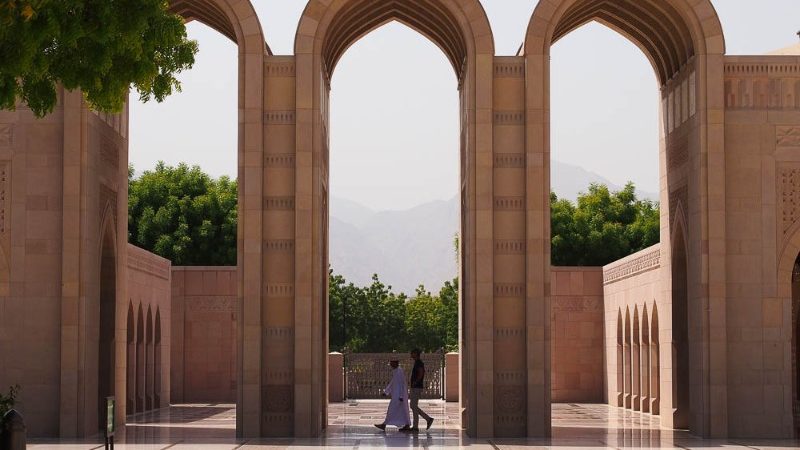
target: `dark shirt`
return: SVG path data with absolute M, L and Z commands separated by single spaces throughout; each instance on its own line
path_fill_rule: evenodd
M 415 361 L 411 374 L 411 388 L 424 388 L 424 364 L 421 359 Z

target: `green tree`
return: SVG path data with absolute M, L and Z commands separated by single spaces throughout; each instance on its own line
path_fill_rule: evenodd
M 450 281 L 446 281 L 439 293 L 439 299 L 442 304 L 442 316 L 444 336 L 444 344 L 443 346 L 446 351 L 458 351 L 459 341 L 458 329 L 459 327 L 459 278 L 457 277 Z
M 403 294 L 392 293 L 391 287 L 382 283 L 377 275 L 373 275 L 371 285 L 364 287 L 358 287 L 346 281 L 341 275 L 337 275 L 331 270 L 329 274 L 329 347 L 331 351 L 380 352 L 399 350 L 406 350 L 406 340 L 405 325 L 407 297 Z
M 24 101 L 37 116 L 41 117 L 52 111 L 56 103 L 57 85 L 63 85 L 67 90 L 81 89 L 91 108 L 108 112 L 119 112 L 127 99 L 131 86 L 138 91 L 140 99 L 161 101 L 180 87 L 176 74 L 192 67 L 198 47 L 196 42 L 188 39 L 183 19 L 168 11 L 168 2 L 164 0 L 0 0 L 0 109 L 13 109 L 18 101 Z
M 628 183 L 621 191 L 611 193 L 605 185 L 591 184 L 587 193 L 580 194 L 575 205 L 567 199 L 559 199 L 551 192 L 551 263 L 557 266 L 601 266 L 653 245 L 659 241 L 659 209 L 658 204 L 648 200 L 637 199 L 634 184 Z
M 406 318 L 406 330 L 409 340 L 408 347 L 416 347 L 427 352 L 434 351 L 444 347 L 445 333 L 443 304 L 421 285 L 417 288 L 415 296 L 406 304 L 407 311 Z
M 406 303 L 406 330 L 408 338 L 408 348 L 417 347 L 426 352 L 433 352 L 442 349 L 452 351 L 458 349 L 458 278 L 451 281 L 445 282 L 438 295 L 433 295 L 421 285 L 417 288 L 415 296 Z
M 171 260 L 176 265 L 236 265 L 237 211 L 237 183 L 224 176 L 214 181 L 197 166 L 190 167 L 183 163 L 174 168 L 159 162 L 153 171 L 145 171 L 139 178 L 133 178 L 133 171 L 129 169 L 129 197 L 128 240 L 133 244 Z

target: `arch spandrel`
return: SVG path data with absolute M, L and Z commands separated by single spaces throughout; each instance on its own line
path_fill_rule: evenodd
M 240 53 L 272 55 L 271 50 L 266 42 L 260 22 L 250 0 L 169 0 L 169 10 L 185 18 L 186 22 L 197 20 L 217 31 L 238 45 Z
M 413 2 L 393 0 L 309 0 L 298 23 L 294 48 L 296 56 L 315 52 L 320 54 L 329 29 L 338 13 L 350 8 L 367 8 L 381 6 L 389 11 L 378 18 L 359 18 L 357 23 L 366 29 L 349 37 L 347 47 L 371 31 L 392 20 L 398 20 L 424 35 L 441 48 L 447 47 L 441 34 L 434 27 L 433 32 L 422 29 L 414 23 L 424 16 L 423 8 L 416 8 L 417 12 L 404 10 L 409 6 L 413 6 Z M 455 2 L 451 0 L 417 0 L 420 2 L 441 5 L 440 10 L 452 14 L 452 18 L 456 20 L 461 30 L 464 42 L 472 53 L 494 55 L 494 43 L 490 23 L 483 7 L 478 0 L 469 0 L 461 2 Z M 438 12 L 430 17 L 442 16 Z
M 538 3 L 529 22 L 523 49 L 523 55 L 548 55 L 552 44 L 569 32 L 591 20 L 598 20 L 628 38 L 643 50 L 654 64 L 661 64 L 656 70 L 663 84 L 675 71 L 675 56 L 681 56 L 681 65 L 693 55 L 723 55 L 726 50 L 721 23 L 710 0 L 689 1 L 685 0 L 676 0 L 645 6 L 637 2 L 635 7 L 627 8 L 636 11 L 624 18 L 612 11 L 621 9 L 615 6 L 617 2 L 605 1 L 598 2 L 583 0 L 543 0 Z M 687 44 L 691 44 L 690 54 L 686 52 Z M 648 41 L 656 42 L 657 46 L 648 45 Z M 677 13 L 677 18 L 671 9 Z

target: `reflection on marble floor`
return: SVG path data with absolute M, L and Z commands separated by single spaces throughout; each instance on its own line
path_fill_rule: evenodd
M 326 447 L 354 449 L 381 447 L 470 448 L 493 450 L 517 449 L 642 448 L 796 449 L 800 447 L 800 441 L 703 440 L 681 431 L 660 430 L 658 417 L 603 405 L 569 404 L 553 405 L 553 437 L 549 439 L 501 439 L 487 440 L 466 438 L 461 431 L 458 404 L 435 401 L 421 401 L 421 407 L 436 419 L 431 430 L 416 434 L 400 433 L 393 428 L 384 433 L 374 428 L 371 424 L 382 421 L 387 405 L 387 401 L 357 401 L 329 405 L 329 426 L 324 436 L 317 439 L 256 439 L 240 440 L 235 438 L 235 410 L 233 405 L 226 404 L 204 405 L 176 405 L 157 411 L 130 417 L 126 430 L 117 436 L 116 449 L 245 449 L 250 448 L 283 449 L 290 447 Z M 72 442 L 62 441 L 32 441 L 28 448 L 37 449 L 102 449 L 102 441 L 96 439 Z

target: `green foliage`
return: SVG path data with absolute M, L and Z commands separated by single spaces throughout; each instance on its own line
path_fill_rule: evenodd
M 381 283 L 377 275 L 373 275 L 371 286 L 358 287 L 330 271 L 329 282 L 329 335 L 331 351 L 373 352 L 404 351 L 417 347 L 427 352 L 442 349 L 456 349 L 458 345 L 458 287 L 457 280 L 445 284 L 437 297 L 432 295 L 421 285 L 413 298 L 408 299 L 405 294 L 394 294 L 390 287 Z
M 659 241 L 660 224 L 658 204 L 648 200 L 637 200 L 634 184 L 628 183 L 622 191 L 612 193 L 605 185 L 591 184 L 588 192 L 580 195 L 576 205 L 551 193 L 551 263 L 557 266 L 602 266 L 655 244 Z
M 0 109 L 13 109 L 17 101 L 24 101 L 37 116 L 41 117 L 52 111 L 56 103 L 57 84 L 61 84 L 68 90 L 81 89 L 91 108 L 108 112 L 119 112 L 127 98 L 130 87 L 134 87 L 143 101 L 154 98 L 159 102 L 181 87 L 175 75 L 192 67 L 198 47 L 196 42 L 188 39 L 183 19 L 168 11 L 168 2 L 164 0 L 0 0 Z
M 14 385 L 9 387 L 9 391 L 8 395 L 0 394 L 0 419 L 2 419 L 9 410 L 13 409 L 15 403 L 16 397 L 20 389 L 20 385 Z
M 237 219 L 237 183 L 224 176 L 215 180 L 201 171 L 199 167 L 181 164 L 176 167 L 168 166 L 160 161 L 153 171 L 145 171 L 139 178 L 133 178 L 133 171 L 129 169 L 129 201 L 128 242 L 171 260 L 174 265 L 236 265 Z

